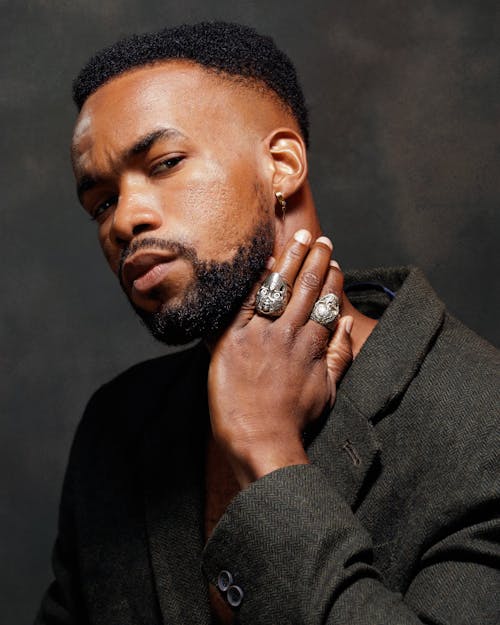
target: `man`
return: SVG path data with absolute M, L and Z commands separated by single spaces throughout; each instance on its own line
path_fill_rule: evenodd
M 448 315 L 419 270 L 408 268 L 356 272 L 347 277 L 346 296 L 340 269 L 331 259 L 332 243 L 322 235 L 307 178 L 307 114 L 292 64 L 270 41 L 244 26 L 213 22 L 124 39 L 91 60 L 74 83 L 74 97 L 80 112 L 73 137 L 73 163 L 81 203 L 97 223 L 100 243 L 130 302 L 154 335 L 168 344 L 203 339 L 195 348 L 134 367 L 98 390 L 90 401 L 75 438 L 64 484 L 54 556 L 55 581 L 44 597 L 37 624 L 228 623 L 457 624 L 498 622 L 498 531 L 494 433 L 498 358 L 491 347 Z

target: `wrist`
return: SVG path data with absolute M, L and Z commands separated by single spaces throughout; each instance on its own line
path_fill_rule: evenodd
M 276 436 L 272 438 L 255 440 L 238 444 L 234 443 L 228 451 L 230 460 L 237 480 L 242 488 L 272 472 L 284 467 L 302 464 L 309 464 L 309 459 L 303 447 L 301 436 L 289 435 L 291 436 Z

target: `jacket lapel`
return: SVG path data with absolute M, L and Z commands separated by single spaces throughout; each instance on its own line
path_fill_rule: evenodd
M 387 308 L 339 386 L 334 408 L 320 432 L 308 447 L 308 454 L 312 461 L 317 464 L 330 476 L 335 487 L 355 511 L 375 480 L 383 458 L 383 452 L 375 431 L 375 424 L 393 410 L 415 377 L 443 321 L 444 307 L 420 270 L 415 267 L 376 270 L 348 274 L 346 281 L 369 284 L 379 283 L 396 292 L 395 300 L 384 303 Z M 373 294 L 365 294 L 357 304 L 363 304 L 372 299 Z
M 208 418 L 206 411 L 206 359 L 199 355 L 170 387 L 165 402 L 145 434 L 143 459 L 146 521 L 151 561 L 159 603 L 164 623 L 174 625 L 185 622 L 211 623 L 207 584 L 201 572 L 201 553 L 204 546 L 204 476 L 205 443 Z
M 368 485 L 376 474 L 377 462 L 380 451 L 380 444 L 370 422 L 356 408 L 339 386 L 335 406 L 322 430 L 307 448 L 307 453 L 312 463 L 319 465 L 330 478 L 334 487 L 350 506 L 355 510 L 364 491 L 363 486 Z

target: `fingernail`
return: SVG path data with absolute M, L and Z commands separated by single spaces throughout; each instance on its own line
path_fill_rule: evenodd
M 275 262 L 276 262 L 274 257 L 272 256 L 271 255 L 267 261 L 266 266 L 267 269 L 271 269 L 274 266 Z
M 331 260 L 330 262 L 330 266 L 334 267 L 340 270 L 340 266 L 338 262 L 335 260 Z
M 301 229 L 294 234 L 294 239 L 299 242 L 306 245 L 310 243 L 312 237 L 311 236 L 310 232 L 304 229 Z
M 328 246 L 331 249 L 333 249 L 333 245 L 329 238 L 324 236 L 320 236 L 316 241 L 317 243 L 321 243 Z
M 344 325 L 346 333 L 349 335 L 350 335 L 352 328 L 353 322 L 353 318 L 351 317 L 346 317 L 345 325 Z

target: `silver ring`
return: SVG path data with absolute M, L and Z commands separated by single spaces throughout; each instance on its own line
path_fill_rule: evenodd
M 279 317 L 284 311 L 288 302 L 289 296 L 289 287 L 279 273 L 273 272 L 263 282 L 256 296 L 255 308 L 256 312 L 262 315 L 270 317 Z
M 337 320 L 340 315 L 340 300 L 334 293 L 330 293 L 323 296 L 317 300 L 310 315 L 310 318 L 330 330 L 334 329 Z

